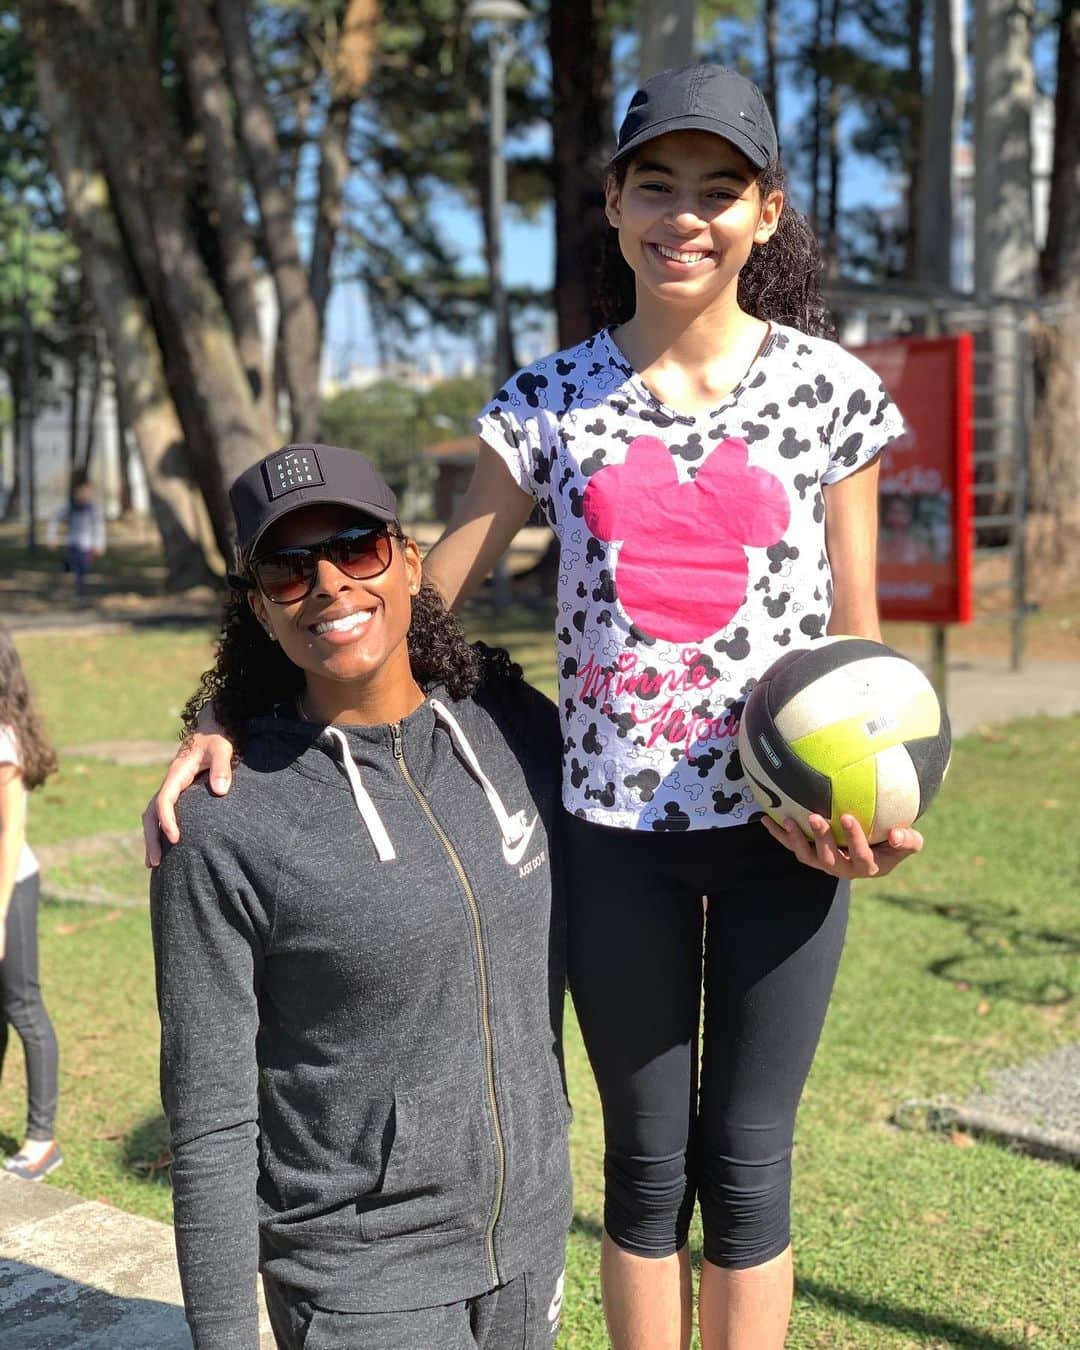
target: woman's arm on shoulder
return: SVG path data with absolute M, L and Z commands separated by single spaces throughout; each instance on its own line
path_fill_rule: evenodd
M 424 577 L 435 585 L 450 609 L 456 609 L 466 600 L 494 567 L 530 514 L 534 504 L 533 497 L 518 486 L 504 460 L 486 443 L 479 441 L 478 458 L 469 487 L 443 533 L 424 559 Z
M 876 592 L 876 561 L 878 521 L 877 498 L 880 461 L 879 456 L 861 468 L 836 482 L 824 485 L 826 547 L 833 581 L 833 604 L 827 630 L 829 634 L 860 636 L 881 641 Z

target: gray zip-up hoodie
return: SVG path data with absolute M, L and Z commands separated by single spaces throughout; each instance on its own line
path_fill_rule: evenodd
M 378 1311 L 435 1305 L 470 1298 L 528 1269 L 558 1264 L 571 1213 L 566 1135 L 569 1115 L 560 1064 L 563 961 L 560 906 L 551 903 L 553 829 L 558 810 L 559 738 L 554 706 L 522 682 L 500 681 L 474 698 L 453 703 L 435 690 L 418 710 L 394 726 L 327 728 L 279 717 L 256 721 L 228 796 L 216 799 L 201 782 L 180 799 L 180 844 L 168 849 L 153 879 L 151 907 L 162 1031 L 161 1092 L 171 1129 L 176 1240 L 188 1319 L 198 1350 L 253 1350 L 258 1344 L 255 1285 L 258 1266 L 320 1306 L 338 1311 Z

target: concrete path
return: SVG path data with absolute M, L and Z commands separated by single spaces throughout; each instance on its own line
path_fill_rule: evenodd
M 132 1215 L 102 1203 L 88 1201 L 50 1185 L 25 1182 L 4 1175 L 0 1179 L 0 1345 L 5 1350 L 192 1350 L 184 1315 L 171 1228 L 161 1223 Z M 272 1350 L 274 1342 L 263 1313 L 262 1350 Z
M 1057 716 L 1080 713 L 1080 662 L 1027 661 L 1020 671 L 1012 671 L 1007 663 L 982 659 L 975 661 L 956 661 L 950 663 L 947 673 L 946 700 L 954 737 L 965 735 L 982 725 L 991 725 L 1019 718 L 1042 714 Z

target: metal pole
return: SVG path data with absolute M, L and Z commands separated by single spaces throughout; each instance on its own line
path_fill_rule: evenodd
M 1013 462 L 1015 474 L 1015 494 L 1013 504 L 1015 521 L 1012 533 L 1013 559 L 1013 593 L 1011 631 L 1011 669 L 1017 671 L 1022 668 L 1024 659 L 1028 604 L 1026 592 L 1026 524 L 1029 463 L 1028 420 L 1030 415 L 1029 386 L 1031 375 L 1029 313 L 1018 304 L 1013 307 L 1015 369 L 1013 374 L 1015 389 L 1013 435 Z
M 947 705 L 947 643 L 948 629 L 946 625 L 938 624 L 931 627 L 931 682 L 943 705 Z

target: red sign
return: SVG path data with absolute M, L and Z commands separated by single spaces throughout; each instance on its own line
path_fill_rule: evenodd
M 908 431 L 885 450 L 881 459 L 879 499 L 878 599 L 882 618 L 939 624 L 971 621 L 971 566 L 973 542 L 971 487 L 973 435 L 972 420 L 972 339 L 969 333 L 937 338 L 897 338 L 850 349 L 878 374 L 905 419 Z

